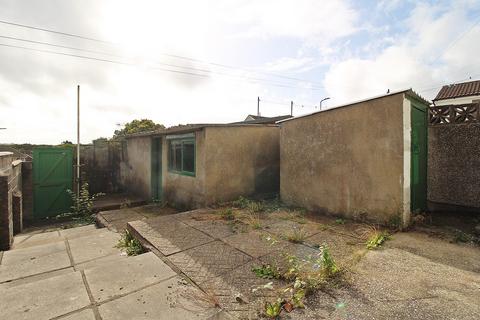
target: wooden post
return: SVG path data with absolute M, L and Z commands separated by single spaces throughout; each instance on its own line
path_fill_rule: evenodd
M 293 101 L 291 101 L 291 116 L 293 116 Z
M 260 116 L 260 98 L 258 95 L 257 100 L 257 116 Z

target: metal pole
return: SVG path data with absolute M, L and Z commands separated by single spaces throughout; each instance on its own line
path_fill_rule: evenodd
M 321 99 L 319 105 L 319 109 L 322 110 L 322 102 L 330 99 L 330 97 L 326 97 L 326 98 Z
M 76 189 L 77 197 L 79 197 L 80 193 L 80 85 L 78 85 L 77 88 L 77 151 L 76 172 L 76 179 L 77 179 L 76 183 L 77 191 Z
M 293 116 L 293 101 L 291 101 L 291 116 Z
M 257 100 L 257 116 L 260 116 L 260 98 L 258 95 Z

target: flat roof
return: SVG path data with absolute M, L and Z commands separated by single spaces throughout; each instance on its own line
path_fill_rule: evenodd
M 411 97 L 420 101 L 427 105 L 430 105 L 430 102 L 419 95 L 410 88 L 406 89 L 392 92 L 386 94 L 380 95 L 375 96 L 359 100 L 336 106 L 332 107 L 328 109 L 317 111 L 299 116 L 275 122 L 280 125 L 281 123 L 298 119 L 310 116 L 324 112 L 333 111 L 337 109 L 352 106 L 360 103 L 378 99 L 385 97 L 394 95 L 404 93 Z
M 152 136 L 160 136 L 173 134 L 184 133 L 192 132 L 202 130 L 203 128 L 214 127 L 252 127 L 250 128 L 257 127 L 278 127 L 278 124 L 262 124 L 240 123 L 233 124 L 195 124 L 180 126 L 173 127 L 165 129 L 144 132 L 136 133 L 123 136 L 128 139 L 129 138 L 141 137 Z

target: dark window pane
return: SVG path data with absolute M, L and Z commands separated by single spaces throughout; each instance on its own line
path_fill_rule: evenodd
M 174 146 L 175 151 L 174 152 L 174 157 L 175 157 L 174 161 L 174 165 L 173 169 L 177 171 L 181 171 L 182 165 L 182 145 L 178 143 L 175 143 Z
M 169 169 L 173 169 L 174 159 L 174 154 L 175 156 L 174 149 L 174 145 L 171 141 L 169 144 L 168 157 L 168 167 Z
M 184 142 L 183 145 L 183 171 L 194 173 L 195 172 L 194 151 L 194 143 L 189 141 L 190 142 Z

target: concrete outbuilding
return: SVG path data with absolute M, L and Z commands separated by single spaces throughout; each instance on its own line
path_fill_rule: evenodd
M 120 179 L 124 189 L 141 196 L 148 200 L 160 200 L 184 208 L 193 208 L 206 206 L 214 203 L 236 199 L 240 196 L 247 196 L 279 193 L 279 125 L 227 124 L 200 124 L 176 127 L 165 130 L 127 136 L 123 148 L 122 160 L 120 164 Z
M 411 212 L 426 210 L 427 142 L 427 110 L 429 103 L 411 90 L 404 90 L 344 105 L 334 108 L 286 120 L 280 122 L 280 189 L 281 199 L 288 204 L 301 206 L 319 212 L 386 223 L 409 224 Z

